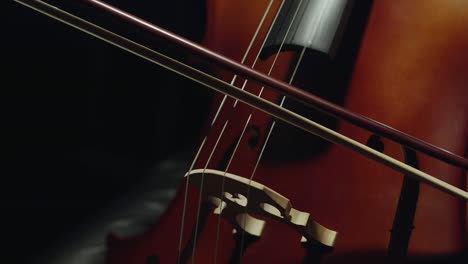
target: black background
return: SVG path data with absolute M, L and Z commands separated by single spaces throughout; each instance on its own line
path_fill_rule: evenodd
M 15 263 L 22 262 L 26 256 L 34 256 L 52 244 L 54 240 L 93 215 L 144 177 L 157 162 L 176 152 L 193 148 L 196 144 L 210 100 L 211 93 L 134 56 L 13 2 L 7 1 L 2 9 L 2 44 L 1 135 L 2 161 L 1 172 L 2 206 L 1 239 L 3 245 L 1 259 Z M 201 41 L 203 36 L 205 4 L 203 0 L 173 0 L 169 1 L 115 0 L 109 2 L 157 24 L 196 41 Z

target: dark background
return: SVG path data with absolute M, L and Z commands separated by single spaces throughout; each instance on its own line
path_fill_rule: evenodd
M 55 239 L 76 227 L 85 219 L 91 217 L 142 179 L 149 176 L 149 171 L 161 160 L 178 152 L 190 152 L 195 147 L 210 100 L 210 92 L 163 70 L 145 61 L 11 1 L 5 1 L 2 8 L 2 44 L 1 134 L 2 164 L 0 173 L 1 177 L 2 247 L 1 259 L 17 263 L 23 262 L 26 256 L 34 256 L 52 244 Z M 107 1 L 146 19 L 196 41 L 203 38 L 205 5 L 203 0 L 173 0 L 169 1 L 115 0 Z M 172 50 L 173 55 L 180 56 L 176 50 Z

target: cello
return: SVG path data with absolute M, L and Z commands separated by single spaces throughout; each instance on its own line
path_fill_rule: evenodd
M 282 126 L 268 115 L 255 110 L 246 105 L 220 95 L 215 101 L 204 142 L 169 209 L 147 233 L 130 238 L 109 237 L 108 263 L 212 263 L 262 262 L 277 263 L 381 263 L 387 261 L 425 263 L 440 259 L 440 263 L 455 262 L 466 250 L 466 203 L 424 185 L 339 146 L 331 145 L 315 138 L 307 139 L 301 133 Z M 343 98 L 337 98 L 329 91 L 336 102 L 351 111 L 377 120 L 462 157 L 466 152 L 468 129 L 468 100 L 465 86 L 468 54 L 463 52 L 468 42 L 468 37 L 464 30 L 464 4 L 456 1 L 401 1 L 375 1 L 365 9 L 365 28 L 355 58 L 348 68 L 349 79 L 339 84 Z M 306 64 L 316 69 L 325 68 L 335 70 L 332 61 L 309 47 L 299 47 L 287 33 L 281 38 L 282 27 L 273 22 L 279 17 L 298 32 L 301 26 L 293 23 L 297 13 L 308 8 L 300 8 L 302 0 L 288 6 L 286 2 L 264 1 L 208 1 L 208 27 L 204 46 L 250 66 L 254 64 L 255 70 L 300 87 L 310 87 L 309 77 L 315 73 L 299 66 Z M 317 111 L 310 116 L 336 131 L 431 174 L 459 188 L 466 188 L 465 171 L 441 161 L 416 153 L 411 149 L 344 122 L 330 122 Z M 222 79 L 270 101 L 282 105 L 283 96 L 221 69 L 217 74 Z M 314 81 L 313 86 L 327 85 L 328 79 Z M 340 20 L 352 15 L 343 11 L 349 6 L 344 5 Z M 251 46 L 255 50 L 243 58 L 243 52 Z M 274 43 L 277 38 L 288 40 L 286 45 Z M 269 44 L 269 51 L 262 54 L 263 42 Z M 277 32 L 275 38 L 267 38 L 271 30 Z M 281 15 L 284 5 L 292 12 Z M 258 42 L 251 41 L 251 35 L 258 35 Z M 256 25 L 266 24 L 256 32 Z M 408 199 L 415 203 L 409 205 L 405 203 Z M 304 58 L 313 62 L 303 62 Z

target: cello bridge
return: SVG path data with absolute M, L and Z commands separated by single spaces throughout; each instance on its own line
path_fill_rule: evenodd
M 185 174 L 191 185 L 202 191 L 202 199 L 215 207 L 213 214 L 219 214 L 227 221 L 233 225 L 235 231 L 242 230 L 255 237 L 261 237 L 266 222 L 251 215 L 257 215 L 267 219 L 271 219 L 287 225 L 299 233 L 302 237 L 301 242 L 305 243 L 316 242 L 326 247 L 333 247 L 337 236 L 337 232 L 329 229 L 312 220 L 309 213 L 300 211 L 292 207 L 291 203 L 288 199 L 277 192 L 257 182 L 236 175 L 221 171 L 209 169 L 197 169 Z

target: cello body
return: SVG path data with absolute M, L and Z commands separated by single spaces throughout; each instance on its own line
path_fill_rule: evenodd
M 273 118 L 231 99 L 226 100 L 217 116 L 217 110 L 224 98 L 219 94 L 215 99 L 209 122 L 216 118 L 211 127 L 207 125 L 207 138 L 194 163 L 193 169 L 217 169 L 248 178 L 271 188 L 289 199 L 295 208 L 310 213 L 310 217 L 324 226 L 339 233 L 332 251 L 320 258 L 321 263 L 382 263 L 386 261 L 388 247 L 403 180 L 403 175 L 339 146 L 331 145 L 314 150 L 314 143 L 307 145 L 312 155 L 291 160 L 289 152 L 293 153 L 304 147 L 293 140 L 285 139 L 286 148 L 279 142 L 267 142 Z M 468 144 L 468 34 L 468 1 L 394 0 L 396 1 L 373 1 L 344 93 L 343 107 L 351 111 L 371 118 L 459 155 L 465 155 Z M 147 231 L 136 236 L 123 238 L 113 234 L 108 239 L 107 264 L 148 263 L 153 259 L 162 263 L 177 263 L 179 251 L 186 248 L 196 227 L 202 225 L 196 235 L 196 245 L 182 262 L 211 263 L 232 263 L 236 245 L 233 233 L 233 226 L 218 215 L 210 214 L 201 224 L 198 220 L 199 190 L 189 186 L 186 194 L 185 179 L 164 215 Z M 468 239 L 467 208 L 465 203 L 422 183 L 420 191 L 406 259 L 407 263 L 455 262 L 466 252 Z M 241 60 L 270 1 L 233 0 L 208 0 L 206 36 L 203 45 L 236 60 Z M 243 263 L 305 263 L 307 252 L 301 244 L 301 236 L 287 225 L 266 219 L 266 225 L 260 238 L 249 245 L 238 258 Z M 467 184 L 465 171 L 420 154 L 416 154 L 420 169 L 465 190 Z M 267 73 L 272 68 L 271 75 L 287 82 L 297 56 L 287 51 L 271 55 L 255 64 L 255 69 Z M 335 131 L 364 143 L 371 137 L 371 133 L 344 122 L 337 122 Z M 282 96 L 248 81 L 244 89 L 278 103 Z M 255 59 L 269 26 L 262 26 L 244 63 L 250 66 Z M 384 153 L 403 161 L 402 146 L 383 138 Z M 301 70 L 294 83 L 299 87 L 310 87 L 307 77 L 315 73 L 305 69 Z M 270 13 L 265 17 L 265 25 L 270 24 L 281 1 L 272 1 Z M 216 74 L 227 82 L 233 80 L 234 74 L 216 69 Z M 270 159 L 258 159 L 265 152 L 281 152 Z M 244 80 L 239 77 L 233 83 L 242 87 Z

